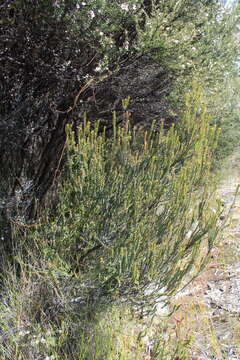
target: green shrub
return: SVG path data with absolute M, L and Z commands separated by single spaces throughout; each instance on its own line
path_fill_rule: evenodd
M 159 296 L 172 293 L 192 266 L 203 240 L 208 239 L 207 252 L 211 248 L 217 232 L 216 227 L 217 215 L 209 210 L 209 195 L 208 188 L 210 179 L 211 153 L 216 145 L 217 134 L 215 128 L 209 126 L 209 118 L 205 111 L 199 92 L 196 89 L 194 95 L 188 94 L 186 108 L 182 116 L 182 121 L 165 133 L 163 128 L 157 133 L 153 130 L 145 134 L 141 144 L 137 144 L 136 135 L 130 128 L 129 115 L 126 111 L 126 125 L 120 129 L 115 127 L 112 139 L 106 139 L 104 135 L 99 136 L 97 126 L 93 130 L 87 121 L 78 129 L 77 142 L 71 128 L 67 128 L 68 163 L 58 205 L 54 217 L 49 217 L 45 225 L 39 226 L 33 238 L 41 243 L 41 254 L 49 264 L 57 259 L 82 283 L 79 295 L 85 303 L 92 304 L 122 299 L 145 307 L 147 304 L 152 308 Z
M 17 244 L 15 261 L 16 267 L 15 276 L 12 268 L 3 275 L 4 291 L 0 314 L 0 323 L 5 335 L 0 348 L 0 354 L 5 359 L 34 359 L 42 355 L 54 358 L 85 359 L 80 350 L 84 351 L 84 344 L 89 359 L 92 340 L 98 347 L 101 341 L 99 324 L 96 320 L 96 328 L 93 333 L 89 324 L 95 324 L 95 315 L 99 320 L 110 304 L 124 304 L 143 313 L 153 313 L 160 301 L 162 307 L 171 295 L 179 288 L 185 275 L 190 273 L 188 280 L 203 267 L 219 230 L 217 223 L 219 215 L 218 209 L 212 209 L 212 178 L 211 174 L 212 154 L 216 146 L 218 135 L 216 128 L 210 126 L 210 119 L 206 112 L 200 91 L 195 88 L 187 96 L 185 110 L 180 121 L 166 132 L 163 127 L 156 132 L 154 128 L 141 136 L 131 130 L 129 114 L 125 113 L 126 121 L 123 127 L 114 127 L 112 138 L 106 138 L 104 134 L 99 135 L 97 126 L 92 128 L 87 121 L 80 126 L 77 134 L 67 127 L 67 164 L 57 207 L 43 215 L 38 222 L 32 224 L 15 221 Z M 101 351 L 107 351 L 114 359 L 114 336 L 111 342 L 106 341 L 100 351 L 96 349 L 101 359 Z M 106 333 L 113 331 L 112 324 L 106 324 Z M 155 353 L 163 359 L 161 349 Z M 124 358 L 125 354 L 115 354 Z M 126 107 L 128 100 L 122 103 Z

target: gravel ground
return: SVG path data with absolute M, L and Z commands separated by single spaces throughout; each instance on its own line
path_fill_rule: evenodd
M 217 357 L 207 357 L 211 355 L 206 353 L 206 357 L 202 357 L 202 359 L 217 359 L 240 360 L 240 290 L 240 194 L 236 194 L 236 189 L 240 182 L 240 162 L 239 155 L 236 154 L 229 158 L 227 167 L 222 171 L 223 175 L 222 180 L 218 188 L 218 192 L 225 206 L 226 212 L 230 211 L 229 223 L 223 232 L 218 250 L 214 258 L 214 263 L 208 266 L 212 266 L 207 283 L 207 287 L 204 292 L 205 302 L 209 310 L 209 314 L 212 320 L 212 325 L 221 349 L 221 354 Z
M 229 158 L 227 164 L 222 171 L 221 181 L 218 187 L 218 193 L 224 204 L 224 212 L 230 213 L 226 228 L 223 231 L 218 245 L 213 252 L 212 261 L 201 275 L 181 293 L 177 297 L 177 304 L 181 305 L 180 311 L 175 314 L 173 318 L 176 322 L 181 322 L 180 329 L 185 337 L 192 335 L 193 339 L 189 347 L 191 356 L 186 360 L 240 360 L 240 190 L 236 196 L 236 189 L 240 181 L 240 155 L 236 154 Z

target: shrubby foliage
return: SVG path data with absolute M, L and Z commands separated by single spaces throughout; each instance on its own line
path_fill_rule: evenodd
M 0 320 L 4 335 L 0 348 L 0 355 L 7 359 L 36 359 L 45 356 L 86 359 L 81 345 L 93 336 L 86 322 L 111 304 L 133 304 L 134 308 L 144 312 L 153 311 L 157 301 L 173 294 L 186 274 L 193 276 L 205 264 L 218 232 L 217 222 L 219 211 L 211 210 L 211 168 L 216 152 L 220 153 L 217 143 L 219 136 L 215 124 L 223 126 L 224 137 L 220 135 L 220 144 L 229 143 L 230 126 L 238 121 L 233 89 L 221 78 L 228 77 L 232 82 L 237 71 L 234 33 L 238 19 L 236 14 L 224 11 L 216 1 L 200 0 L 158 1 L 65 0 L 61 1 L 5 0 L 0 3 L 0 65 L 3 70 L 0 74 L 0 185 L 1 261 L 3 289 Z M 203 97 L 196 86 L 192 87 L 193 80 L 203 88 Z M 222 100 L 232 92 L 228 102 Z
M 152 296 L 156 302 L 159 290 L 164 288 L 167 293 L 175 290 L 182 277 L 193 263 L 198 248 L 203 237 L 208 234 L 208 245 L 210 250 L 216 234 L 212 233 L 216 224 L 217 216 L 208 212 L 207 188 L 208 184 L 205 180 L 209 178 L 211 152 L 216 146 L 215 128 L 210 129 L 208 116 L 201 108 L 201 101 L 197 92 L 194 98 L 188 97 L 186 110 L 182 116 L 182 121 L 175 127 L 174 125 L 165 135 L 162 127 L 158 134 L 153 133 L 145 134 L 144 144 L 138 149 L 134 148 L 134 137 L 129 128 L 129 118 L 123 128 L 114 128 L 113 140 L 98 135 L 98 128 L 91 130 L 89 122 L 78 128 L 78 141 L 76 146 L 74 133 L 70 132 L 67 140 L 69 155 L 66 179 L 62 188 L 57 212 L 51 225 L 46 228 L 46 234 L 51 234 L 50 248 L 69 264 L 71 270 L 84 274 L 82 282 L 89 285 L 85 289 L 89 293 L 90 301 L 101 303 L 101 297 L 125 297 L 137 303 L 139 292 L 142 303 L 152 305 L 148 298 Z M 149 297 L 145 293 L 147 286 L 156 285 L 155 291 Z M 199 200 L 195 197 L 195 192 L 199 185 L 203 186 Z M 193 203 L 194 197 L 196 202 L 195 207 Z
M 58 204 L 53 213 L 46 214 L 36 223 L 27 226 L 16 222 L 18 249 L 15 263 L 20 272 L 20 284 L 13 282 L 6 287 L 8 301 L 0 319 L 6 331 L 6 344 L 11 343 L 11 356 L 17 351 L 27 352 L 29 358 L 51 353 L 47 345 L 28 347 L 23 338 L 21 345 L 11 334 L 19 333 L 19 324 L 26 323 L 20 328 L 23 332 L 30 328 L 29 338 L 46 335 L 36 335 L 36 322 L 43 333 L 50 323 L 53 337 L 64 328 L 65 340 L 57 345 L 52 346 L 60 357 L 65 345 L 71 359 L 78 358 L 80 341 L 79 328 L 86 326 L 86 316 L 94 316 L 111 304 L 119 305 L 125 303 L 144 313 L 154 312 L 156 304 L 160 301 L 165 302 L 179 287 L 185 275 L 195 276 L 205 263 L 218 233 L 219 210 L 212 208 L 210 181 L 212 154 L 216 146 L 218 132 L 212 127 L 199 91 L 195 89 L 187 96 L 186 107 L 178 124 L 166 132 L 163 127 L 157 132 L 146 132 L 141 141 L 129 127 L 129 113 L 125 112 L 125 124 L 118 128 L 114 119 L 113 136 L 107 139 L 105 134 L 99 135 L 97 125 L 92 129 L 88 120 L 78 128 L 76 144 L 75 133 L 71 127 L 67 127 L 67 164 Z M 25 237 L 20 235 L 23 228 L 26 232 Z M 2 351 L 6 351 L 7 345 L 2 344 Z M 26 293 L 23 306 L 21 298 Z M 13 328 L 11 333 L 8 323 Z

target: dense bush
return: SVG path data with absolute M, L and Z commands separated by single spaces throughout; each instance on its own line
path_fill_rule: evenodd
M 60 193 L 60 200 L 57 213 L 44 230 L 50 239 L 49 243 L 50 257 L 56 253 L 75 271 L 83 277 L 82 282 L 89 285 L 83 291 L 88 293 L 89 301 L 98 302 L 105 297 L 122 297 L 137 303 L 139 294 L 146 307 L 144 297 L 148 298 L 147 303 L 152 307 L 149 297 L 157 298 L 160 288 L 168 293 L 174 290 L 192 263 L 202 239 L 207 233 L 210 248 L 215 235 L 216 216 L 208 213 L 207 191 L 211 154 L 216 144 L 215 128 L 210 129 L 208 117 L 201 108 L 202 104 L 198 92 L 195 99 L 189 96 L 186 109 L 179 124 L 172 127 L 165 135 L 163 129 L 158 133 L 145 134 L 144 145 L 136 148 L 134 135 L 129 128 L 130 124 L 128 118 L 124 128 L 114 128 L 113 139 L 106 140 L 104 135 L 99 136 L 97 127 L 91 131 L 89 122 L 80 126 L 78 132 L 78 140 L 76 145 L 74 134 L 70 131 L 67 142 L 69 155 L 66 179 Z M 145 294 L 147 287 L 154 283 L 156 287 L 151 296 Z M 193 202 L 196 190 L 203 185 L 200 197 Z
M 0 213 L 1 269 L 2 299 L 0 317 L 3 339 L 0 345 L 0 356 L 7 359 L 34 359 L 49 358 L 84 359 L 89 355 L 89 345 L 94 337 L 87 323 L 112 304 L 130 304 L 143 313 L 153 312 L 158 301 L 164 301 L 177 290 L 186 274 L 191 279 L 205 263 L 218 232 L 218 210 L 212 209 L 211 192 L 212 177 L 211 172 L 212 161 L 217 151 L 217 138 L 225 149 L 236 136 L 228 129 L 236 129 L 238 118 L 233 88 L 228 86 L 237 72 L 235 38 L 237 16 L 222 9 L 217 1 L 200 0 L 129 1 L 91 0 L 84 2 L 73 0 L 54 1 L 4 0 L 0 5 L 0 65 L 3 70 L 0 74 Z M 114 354 L 111 343 L 98 354 Z M 203 97 L 196 86 L 192 88 L 193 78 L 203 87 Z M 223 126 L 223 137 L 214 124 Z M 86 354 L 81 353 L 83 343 L 88 348 Z M 222 81 L 222 77 L 228 77 L 230 81 Z M 229 102 L 223 99 L 230 95 Z
M 37 198 L 40 203 L 61 172 L 64 161 L 65 125 L 73 122 L 75 130 L 82 121 L 86 110 L 92 123 L 98 120 L 104 125 L 111 128 L 113 110 L 118 112 L 118 122 L 123 120 L 121 102 L 127 95 L 131 97 L 129 110 L 135 123 L 145 126 L 153 120 L 160 121 L 164 118 L 166 126 L 177 121 L 179 112 L 183 104 L 183 93 L 190 88 L 193 76 L 203 84 L 209 98 L 222 91 L 222 79 L 232 73 L 237 53 L 233 38 L 233 34 L 236 27 L 236 17 L 222 10 L 217 1 L 202 0 L 195 2 L 191 0 L 171 1 L 116 1 L 90 0 L 83 2 L 72 0 L 59 1 L 3 0 L 0 6 L 1 17 L 0 36 L 1 40 L 0 51 L 1 81 L 0 104 L 0 166 L 3 181 L 1 183 L 1 197 L 7 204 L 16 202 L 16 197 L 20 199 L 23 217 L 30 218 L 37 214 L 33 199 Z M 4 217 L 14 216 L 15 206 L 9 206 L 7 211 L 2 212 Z M 213 112 L 214 121 L 219 122 L 222 111 Z
M 218 136 L 216 129 L 210 125 L 199 90 L 195 90 L 187 96 L 186 108 L 181 117 L 181 121 L 166 132 L 163 127 L 157 132 L 153 131 L 145 133 L 141 141 L 130 128 L 128 111 L 125 115 L 125 124 L 118 128 L 114 119 L 112 138 L 107 139 L 104 134 L 99 135 L 97 125 L 93 130 L 87 121 L 77 130 L 78 143 L 70 126 L 67 130 L 67 164 L 58 204 L 53 213 L 43 215 L 38 222 L 31 224 L 15 223 L 18 239 L 17 254 L 15 264 L 20 277 L 12 282 L 13 275 L 6 277 L 5 311 L 1 313 L 2 326 L 6 329 L 6 339 L 12 343 L 12 354 L 19 345 L 13 335 L 30 328 L 31 336 L 36 336 L 36 323 L 42 330 L 50 325 L 55 333 L 65 324 L 69 337 L 65 346 L 72 346 L 79 341 L 77 329 L 86 325 L 86 316 L 92 316 L 111 304 L 130 304 L 143 313 L 152 312 L 159 301 L 167 301 L 166 297 L 176 292 L 186 274 L 196 275 L 205 263 L 219 230 L 217 224 L 220 212 L 211 208 L 210 172 L 212 156 Z M 36 348 L 28 347 L 23 339 L 22 351 L 35 352 Z M 47 346 L 41 345 L 43 353 L 48 354 Z M 2 344 L 3 352 L 7 345 Z M 126 106 L 127 99 L 122 105 Z M 24 229 L 25 235 L 21 234 Z

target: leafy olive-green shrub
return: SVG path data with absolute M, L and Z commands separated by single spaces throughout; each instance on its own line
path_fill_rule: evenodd
M 237 38 L 239 22 L 239 13 L 235 7 L 224 7 L 220 2 L 214 1 L 210 2 L 202 1 L 195 2 L 181 1 L 165 1 L 155 3 L 155 9 L 152 16 L 147 19 L 145 31 L 139 31 L 140 47 L 147 49 L 162 66 L 166 66 L 174 79 L 168 98 L 175 110 L 184 105 L 184 94 L 191 85 L 193 77 L 201 84 L 208 99 L 208 110 L 212 114 L 213 122 L 223 129 L 218 145 L 217 158 L 227 156 L 238 145 L 239 131 L 239 85 L 236 80 L 239 76 L 239 68 L 237 64 L 239 56 L 239 42 Z

